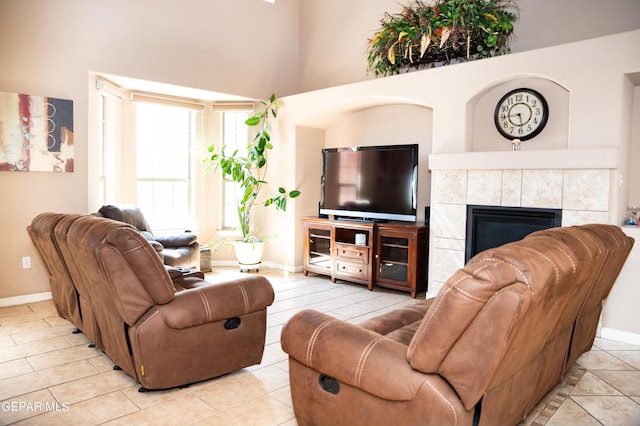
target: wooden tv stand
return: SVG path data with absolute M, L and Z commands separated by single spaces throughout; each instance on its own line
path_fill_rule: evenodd
M 374 223 L 313 218 L 303 218 L 304 232 L 304 245 L 303 271 L 306 276 L 310 272 L 330 276 L 332 281 L 342 280 L 366 285 L 372 291 L 375 285 L 409 292 L 414 299 L 419 292 L 427 291 L 428 227 L 405 222 Z

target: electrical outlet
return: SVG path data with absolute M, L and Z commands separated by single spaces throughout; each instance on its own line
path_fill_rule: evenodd
M 27 269 L 31 268 L 31 260 L 29 256 L 22 258 L 22 265 L 23 269 Z

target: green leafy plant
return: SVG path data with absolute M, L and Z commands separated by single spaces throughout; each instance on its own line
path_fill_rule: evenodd
M 265 180 L 268 162 L 267 154 L 273 147 L 271 137 L 272 119 L 276 119 L 281 104 L 273 93 L 268 101 L 261 101 L 265 109 L 256 113 L 245 121 L 246 126 L 259 127 L 251 141 L 247 145 L 245 155 L 236 150 L 230 156 L 226 152 L 227 147 L 223 146 L 218 153 L 214 145 L 208 146 L 208 154 L 204 161 L 206 170 L 220 170 L 223 178 L 230 178 L 241 187 L 241 197 L 237 201 L 237 213 L 243 242 L 258 242 L 269 238 L 270 236 L 256 237 L 257 229 L 251 227 L 251 211 L 256 204 L 273 205 L 277 210 L 286 211 L 288 198 L 297 198 L 301 192 L 297 190 L 288 191 L 283 187 L 278 187 L 277 194 L 262 201 L 258 201 L 258 197 L 263 186 L 269 184 Z
M 488 57 L 508 53 L 510 36 L 513 30 L 513 23 L 518 19 L 517 10 L 514 0 L 438 0 L 432 5 L 427 5 L 420 0 L 416 0 L 411 6 L 403 6 L 401 13 L 392 15 L 387 13 L 381 21 L 381 27 L 370 40 L 367 55 L 368 65 L 367 72 L 380 76 L 396 74 L 405 69 L 431 67 L 437 64 L 449 64 L 453 60 L 463 61 Z

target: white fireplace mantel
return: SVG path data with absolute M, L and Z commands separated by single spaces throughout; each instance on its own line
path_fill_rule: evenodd
M 620 164 L 620 149 L 614 148 L 565 149 L 555 150 L 531 150 L 509 151 L 475 152 L 449 153 L 434 153 L 429 155 L 429 169 L 434 170 L 495 170 L 518 169 L 530 170 L 569 169 L 617 169 Z

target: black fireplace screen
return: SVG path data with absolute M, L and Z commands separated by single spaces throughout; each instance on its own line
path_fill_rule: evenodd
M 561 226 L 562 210 L 557 209 L 511 207 L 475 205 L 467 205 L 467 218 L 465 263 L 469 261 L 474 255 L 484 250 L 522 239 L 527 235 L 538 230 Z

